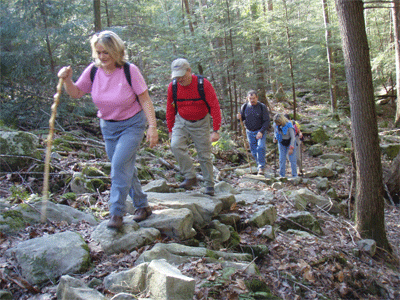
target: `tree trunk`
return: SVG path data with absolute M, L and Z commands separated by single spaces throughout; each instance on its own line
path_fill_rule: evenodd
M 268 11 L 272 11 L 273 9 L 273 1 L 272 0 L 268 0 Z
M 329 75 L 328 83 L 329 81 L 329 86 L 331 102 L 331 108 L 332 112 L 336 112 L 337 108 L 337 86 L 335 78 L 336 76 L 335 75 L 336 71 L 333 65 L 334 65 L 333 57 L 332 52 L 332 48 L 330 44 L 331 36 L 331 31 L 329 28 L 330 23 L 329 18 L 329 14 L 327 0 L 322 0 L 323 12 L 325 28 L 326 45 L 327 53 L 328 67 L 329 71 L 328 75 Z
M 55 70 L 55 63 L 53 58 L 49 35 L 48 31 L 47 18 L 47 13 L 45 9 L 45 4 L 42 0 L 40 3 L 40 10 L 43 21 L 44 29 L 45 33 L 45 37 L 46 45 L 49 57 L 50 63 L 51 72 L 54 74 L 56 73 Z
M 107 27 L 111 27 L 112 25 L 111 18 L 111 14 L 108 8 L 108 1 L 106 0 L 104 2 L 106 16 L 107 22 Z
M 346 78 L 349 91 L 353 141 L 356 164 L 357 183 L 356 190 L 356 227 L 362 238 L 374 239 L 379 247 L 392 251 L 385 232 L 384 207 L 381 156 L 379 144 L 377 121 L 374 99 L 372 76 L 367 36 L 366 34 L 362 0 L 336 0 L 336 5 L 342 38 L 343 52 L 346 70 Z
M 237 121 L 236 116 L 238 112 L 238 103 L 237 99 L 236 82 L 236 67 L 234 51 L 233 44 L 233 38 L 231 25 L 230 10 L 230 5 L 229 0 L 226 0 L 227 14 L 229 29 L 229 37 L 225 39 L 230 42 L 229 43 L 231 54 L 231 60 L 232 62 L 228 65 L 231 65 L 232 71 L 232 75 L 230 78 L 229 90 L 231 98 L 231 102 L 234 106 L 231 106 L 231 128 L 235 129 L 237 132 Z M 232 82 L 233 84 L 233 94 L 232 91 Z
M 395 120 L 395 125 L 396 127 L 400 127 L 400 0 L 393 0 L 393 6 L 392 11 L 393 19 L 395 47 L 396 65 L 396 80 L 397 100 L 397 106 Z
M 234 115 L 234 103 L 232 93 L 232 89 L 230 71 L 229 64 L 228 64 L 226 69 L 227 75 L 227 83 L 230 107 L 230 121 L 231 119 L 230 128 L 232 130 L 237 130 L 237 122 L 234 122 L 236 119 Z M 228 38 L 226 32 L 227 31 L 224 31 L 225 37 L 224 41 L 225 47 L 226 59 L 227 59 L 229 55 L 228 52 Z
M 101 31 L 101 4 L 100 0 L 93 0 L 94 12 L 94 26 L 95 32 L 97 32 Z
M 268 106 L 266 95 L 265 83 L 264 72 L 265 72 L 263 62 L 263 58 L 261 52 L 261 46 L 262 48 L 260 37 L 256 35 L 254 43 L 254 67 L 256 78 L 256 84 L 255 88 L 257 91 L 258 97 L 260 102 Z M 258 2 L 253 2 L 251 6 L 252 18 L 255 21 L 258 17 Z
M 292 85 L 293 108 L 293 119 L 295 120 L 297 119 L 296 112 L 297 109 L 295 87 L 294 79 L 293 64 L 291 46 L 291 41 L 289 32 L 288 21 L 288 16 L 287 9 L 286 0 L 283 0 L 285 10 L 286 20 L 286 29 L 287 39 L 289 51 L 289 62 L 290 70 Z
M 192 34 L 193 36 L 194 32 L 194 29 L 191 18 L 190 7 L 188 1 L 189 0 L 185 0 L 181 1 L 183 2 L 185 9 L 185 10 L 187 17 L 190 31 Z

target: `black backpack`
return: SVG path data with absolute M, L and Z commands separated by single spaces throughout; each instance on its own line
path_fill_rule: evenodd
M 191 99 L 189 100 L 194 101 L 202 100 L 204 101 L 207 107 L 210 114 L 211 114 L 211 110 L 209 105 L 206 100 L 204 89 L 204 80 L 203 76 L 199 75 L 196 75 L 198 80 L 198 90 L 200 97 L 199 99 Z M 178 111 L 177 104 L 178 101 L 186 101 L 186 99 L 177 99 L 177 80 L 175 77 L 172 82 L 172 90 L 173 94 L 172 94 L 175 107 L 175 113 L 176 115 Z
M 131 77 L 130 70 L 130 64 L 127 62 L 125 62 L 123 67 L 126 79 L 131 87 L 132 87 Z M 93 83 L 95 76 L 96 73 L 98 68 L 94 65 L 93 65 L 92 69 L 91 67 L 90 78 L 92 83 Z M 138 95 L 136 95 L 136 99 L 138 102 Z

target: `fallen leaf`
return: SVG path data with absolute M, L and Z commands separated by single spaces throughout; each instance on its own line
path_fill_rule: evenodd
M 303 273 L 303 277 L 308 281 L 311 282 L 315 282 L 315 279 L 312 271 L 311 270 L 307 270 Z
M 343 271 L 341 271 L 337 273 L 336 276 L 339 282 L 343 282 L 344 280 L 344 275 Z
M 236 283 L 239 287 L 240 288 L 243 290 L 247 290 L 246 284 L 245 284 L 244 280 L 240 279 L 238 279 L 237 278 Z

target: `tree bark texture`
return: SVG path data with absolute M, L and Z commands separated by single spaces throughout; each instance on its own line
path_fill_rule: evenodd
M 326 45 L 327 53 L 328 66 L 329 74 L 328 72 L 329 78 L 329 86 L 331 102 L 331 109 L 334 113 L 337 109 L 337 86 L 335 77 L 336 71 L 333 65 L 334 65 L 333 57 L 332 52 L 332 48 L 330 44 L 331 38 L 331 31 L 329 27 L 330 23 L 329 18 L 329 13 L 327 0 L 322 0 L 323 12 L 323 13 L 325 28 Z
M 193 36 L 194 32 L 194 28 L 192 23 L 191 16 L 190 8 L 188 0 L 184 0 L 182 1 L 185 9 L 186 14 L 188 21 L 190 31 L 192 34 Z
M 293 108 L 293 119 L 297 121 L 297 112 L 296 114 L 297 109 L 296 96 L 295 88 L 294 73 L 293 68 L 294 70 L 292 55 L 291 41 L 290 36 L 288 24 L 289 22 L 287 9 L 286 0 L 283 0 L 284 8 L 285 8 L 286 22 L 286 30 L 287 38 L 289 53 L 289 64 L 291 77 L 292 85 Z
M 100 0 L 93 0 L 94 12 L 94 26 L 95 32 L 97 32 L 101 31 L 101 4 Z
M 266 93 L 264 74 L 265 72 L 263 62 L 263 58 L 261 53 L 262 48 L 261 41 L 260 37 L 256 34 L 254 42 L 254 67 L 256 78 L 256 89 L 258 93 L 258 97 L 260 102 L 268 106 L 267 104 Z M 251 7 L 252 13 L 252 19 L 255 20 L 258 18 L 258 5 L 254 1 Z
M 45 35 L 45 37 L 46 45 L 49 57 L 50 63 L 51 72 L 54 74 L 56 73 L 55 70 L 55 63 L 53 58 L 51 45 L 50 43 L 49 32 L 47 22 L 47 13 L 45 8 L 46 6 L 43 0 L 40 3 L 40 10 L 43 22 L 44 29 L 46 37 Z
M 346 71 L 346 78 L 349 91 L 353 141 L 356 164 L 357 183 L 356 190 L 356 227 L 362 237 L 374 239 L 379 247 L 392 251 L 386 236 L 384 216 L 384 206 L 382 172 L 381 157 L 378 134 L 377 117 L 375 109 L 373 87 L 368 43 L 363 12 L 363 2 L 359 0 L 336 0 L 336 5 L 340 27 Z
M 393 0 L 393 5 L 392 12 L 394 31 L 395 52 L 396 58 L 395 56 L 396 64 L 396 80 L 397 100 L 397 106 L 395 120 L 395 125 L 400 128 L 400 0 Z

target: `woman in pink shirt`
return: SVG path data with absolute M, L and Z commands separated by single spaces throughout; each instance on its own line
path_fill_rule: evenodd
M 87 93 L 91 93 L 93 101 L 98 109 L 97 115 L 100 119 L 100 125 L 105 142 L 106 151 L 111 163 L 111 188 L 109 206 L 111 218 L 107 227 L 119 229 L 123 224 L 123 216 L 125 212 L 125 203 L 128 193 L 133 200 L 135 208 L 134 220 L 138 222 L 143 220 L 150 216 L 152 212 L 147 200 L 147 196 L 142 190 L 135 165 L 136 155 L 144 135 L 145 127 L 148 122 L 147 139 L 152 148 L 158 143 L 158 136 L 154 108 L 148 92 L 148 88 L 140 71 L 134 64 L 129 64 L 129 72 L 131 79 L 131 83 L 128 82 L 124 69 L 126 62 L 126 55 L 124 43 L 114 32 L 104 31 L 92 37 L 91 41 L 92 55 L 95 61 L 87 67 L 76 82 L 72 81 L 72 70 L 70 66 L 61 68 L 57 76 L 63 78 L 65 90 L 73 98 L 79 98 Z M 94 65 L 97 69 L 94 78 L 91 78 L 91 71 Z

